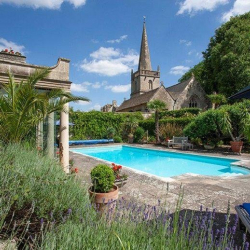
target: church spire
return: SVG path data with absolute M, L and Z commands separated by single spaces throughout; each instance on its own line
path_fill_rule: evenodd
M 147 36 L 146 29 L 145 18 L 144 16 L 143 29 L 142 38 L 141 43 L 140 54 L 138 70 L 152 70 L 151 65 L 150 55 L 149 50 Z

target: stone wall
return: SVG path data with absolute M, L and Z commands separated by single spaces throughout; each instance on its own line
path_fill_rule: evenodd
M 2 52 L 0 52 L 0 61 L 3 60 L 12 61 L 22 63 L 26 63 L 26 58 L 25 56 L 21 56 L 19 55 L 13 54 Z
M 206 98 L 206 94 L 205 92 L 201 86 L 195 79 L 191 79 L 190 83 L 189 83 L 185 89 L 179 96 L 176 102 L 175 107 L 176 110 L 183 108 L 188 108 L 189 106 L 190 100 L 192 97 L 196 97 L 197 103 L 197 108 L 206 109 L 209 107 L 210 103 L 208 99 Z

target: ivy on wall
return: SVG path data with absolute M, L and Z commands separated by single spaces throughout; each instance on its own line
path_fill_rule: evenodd
M 70 119 L 75 125 L 70 128 L 71 139 L 79 140 L 86 139 L 96 139 L 107 138 L 107 129 L 111 127 L 115 129 L 117 135 L 122 135 L 122 127 L 127 117 L 132 116 L 136 117 L 139 121 L 140 120 L 144 119 L 140 112 L 128 113 L 106 113 L 98 111 L 92 111 L 88 112 L 70 112 Z

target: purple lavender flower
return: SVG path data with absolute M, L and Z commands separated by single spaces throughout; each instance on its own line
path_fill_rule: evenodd
M 203 207 L 204 206 L 200 205 L 200 211 L 202 211 Z
M 244 248 L 244 250 L 248 250 L 249 248 L 249 242 L 246 242 Z
M 44 221 L 43 217 L 42 219 L 41 217 L 40 224 L 43 225 Z
M 67 212 L 68 216 L 69 215 L 72 213 L 72 209 L 69 208 Z

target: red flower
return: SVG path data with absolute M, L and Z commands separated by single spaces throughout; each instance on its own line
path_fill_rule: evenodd
M 122 166 L 120 165 L 119 164 L 118 169 L 122 169 Z
M 78 173 L 78 168 L 75 168 L 74 171 L 76 173 Z
M 114 163 L 112 163 L 112 166 L 115 167 L 117 165 Z
M 8 49 L 5 49 L 5 52 L 8 52 Z

